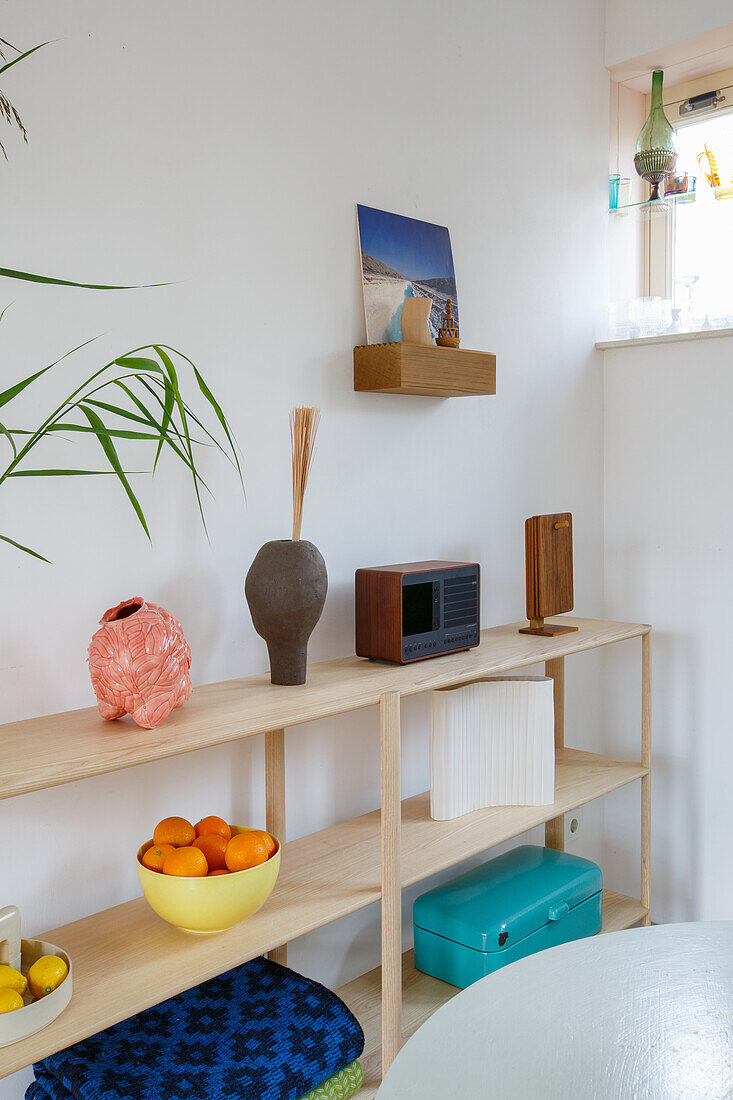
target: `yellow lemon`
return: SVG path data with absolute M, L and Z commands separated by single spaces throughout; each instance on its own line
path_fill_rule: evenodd
M 31 992 L 36 999 L 42 998 L 55 990 L 66 978 L 68 971 L 67 964 L 59 956 L 41 956 L 31 967 L 28 973 L 28 982 Z
M 19 992 L 8 988 L 0 989 L 0 1013 L 8 1013 L 23 1008 L 24 1004 L 23 1000 Z
M 28 983 L 25 977 L 16 969 L 6 964 L 0 964 L 0 989 L 9 989 L 18 992 L 21 996 L 26 992 Z

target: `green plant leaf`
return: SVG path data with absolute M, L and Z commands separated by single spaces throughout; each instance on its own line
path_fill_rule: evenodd
M 33 382 L 55 366 L 71 355 L 92 343 L 98 337 L 93 337 L 72 349 L 57 360 L 18 383 L 4 391 L 0 395 L 0 407 L 6 404 Z M 4 315 L 6 307 L 0 315 L 0 321 Z
M 26 456 L 33 447 L 39 443 L 52 428 L 55 421 L 66 411 L 74 408 L 74 399 L 84 387 L 89 385 L 108 369 L 112 365 L 108 363 L 93 374 L 86 380 L 54 410 L 34 432 L 30 433 L 25 432 L 17 434 L 27 434 L 32 436 L 15 457 L 12 462 L 0 476 L 0 485 L 9 474 Z M 50 366 L 55 366 L 66 358 L 94 341 L 98 337 L 94 337 L 72 349 Z
M 186 451 L 189 458 L 192 471 L 194 488 L 203 526 L 208 538 L 208 531 L 198 485 L 198 479 L 195 472 L 195 464 L 185 408 L 179 390 L 177 375 L 173 362 L 160 345 L 153 345 L 162 362 L 170 380 L 174 395 L 174 399 L 177 406 L 186 443 Z
M 164 445 L 168 446 L 190 471 L 202 524 L 208 536 L 200 489 L 208 490 L 196 467 L 193 448 L 212 444 L 236 466 L 242 480 L 242 474 L 236 451 L 236 442 L 221 408 L 192 360 L 167 345 L 146 345 L 134 349 L 99 368 L 77 386 L 33 432 L 0 426 L 0 435 L 7 434 L 15 455 L 5 469 L 0 471 L 0 484 L 9 477 L 117 476 L 148 538 L 150 534 L 141 506 L 127 478 L 133 471 L 123 470 L 113 439 L 156 442 L 154 473 Z M 39 467 L 31 470 L 19 469 L 31 450 L 45 439 L 73 433 L 95 434 L 111 470 Z M 194 370 L 199 394 L 213 411 L 226 439 L 213 435 L 185 401 L 174 361 L 176 355 Z M 55 364 L 51 364 L 0 394 L 0 404 L 6 404 Z M 121 418 L 131 426 L 111 427 L 101 419 L 100 411 Z M 112 385 L 124 393 L 126 400 L 108 401 Z M 45 561 L 42 556 L 3 536 L 4 540 Z M 195 438 L 191 432 L 191 424 L 197 425 L 204 438 Z M 26 442 L 15 447 L 14 436 L 28 437 Z M 75 422 L 78 409 L 86 423 Z M 114 367 L 120 367 L 125 373 L 115 377 Z M 134 391 L 140 387 L 141 397 Z
M 113 470 L 60 469 L 34 469 L 10 472 L 9 477 L 54 476 L 75 476 L 79 475 L 90 476 L 96 475 L 107 476 L 111 476 L 117 472 Z M 137 473 L 141 473 L 144 471 L 127 471 L 128 474 Z
M 163 403 L 163 417 L 161 423 L 161 438 L 156 453 L 153 468 L 153 473 L 156 470 L 163 444 L 171 419 L 175 403 L 175 394 L 171 385 L 165 384 L 165 395 Z
M 115 448 L 103 423 L 97 414 L 89 407 L 81 405 L 81 410 L 87 418 L 112 468 L 117 475 L 149 540 L 152 541 L 142 509 L 124 473 Z
M 202 431 L 211 442 L 211 445 L 215 446 L 234 468 L 235 463 L 228 453 L 214 435 L 210 432 L 199 418 L 195 414 L 181 395 L 181 402 L 188 418 L 194 422 Z M 166 389 L 166 380 L 154 378 L 151 381 L 165 391 Z M 209 445 L 195 439 L 191 441 L 199 445 Z M 183 438 L 176 429 L 178 435 L 182 443 L 184 442 Z M 158 398 L 159 404 L 164 408 L 163 402 Z
M 0 540 L 5 542 L 26 553 L 48 564 L 52 563 L 40 554 L 20 543 L 4 535 L 0 535 Z
M 230 431 L 229 424 L 219 404 L 193 361 L 182 353 L 166 345 L 162 345 L 168 350 L 174 352 L 190 364 L 200 390 L 213 409 L 229 443 L 242 486 L 244 486 L 242 472 L 237 453 L 236 443 Z
M 51 364 L 38 371 L 0 393 L 0 407 L 2 407 L 14 398 L 37 379 L 48 371 L 55 364 Z
M 159 430 L 152 434 L 120 428 L 104 428 L 104 434 L 112 438 L 116 438 L 136 440 L 159 440 Z M 69 421 L 58 421 L 44 429 L 44 434 L 71 432 L 91 434 L 98 434 L 90 427 Z M 75 404 L 69 412 L 73 412 L 73 408 L 83 408 L 83 403 L 105 407 L 105 403 L 90 401 L 85 398 Z M 196 446 L 207 447 L 210 445 L 193 437 L 192 441 Z M 31 434 L 19 429 L 12 429 L 17 434 Z M 154 422 L 151 427 L 160 428 Z
M 140 440 L 157 440 L 159 435 L 132 431 L 125 429 L 107 429 L 101 421 L 99 429 L 69 422 L 57 422 L 46 429 L 47 433 L 66 431 L 81 433 L 101 434 L 107 437 Z M 85 405 L 81 403 L 77 407 L 85 411 Z
M 188 458 L 167 432 L 162 435 L 162 425 L 157 421 L 144 404 L 125 383 L 118 379 L 113 379 L 113 383 L 120 387 L 128 396 L 132 402 L 148 416 L 150 424 L 160 430 L 162 440 L 170 446 L 185 465 L 192 469 L 206 491 L 210 493 L 210 490 L 195 468 L 191 466 Z M 159 403 L 163 409 L 162 403 L 154 392 L 150 388 L 145 379 L 138 379 Z M 172 418 L 168 427 L 172 427 L 178 439 L 183 440 Z M 157 463 L 157 453 L 153 468 L 154 475 Z
M 14 440 L 13 435 L 9 429 L 0 421 L 0 434 L 4 435 L 8 438 L 11 447 L 13 451 L 14 456 L 17 457 L 17 448 Z
M 112 413 L 123 418 L 148 426 L 157 428 L 160 426 L 149 416 L 141 416 L 123 408 L 123 407 L 86 396 L 83 399 L 85 403 Z M 128 389 L 127 393 L 132 396 Z
M 124 368 L 137 371 L 139 370 L 157 372 L 155 373 L 163 374 L 162 368 L 152 359 L 132 356 L 125 356 L 114 360 L 114 365 L 120 366 Z
M 114 364 L 129 366 L 134 369 L 134 364 L 141 363 L 144 369 L 163 376 L 159 378 L 151 378 L 150 381 L 168 393 L 169 379 L 165 372 L 151 358 L 135 359 L 136 353 L 152 347 L 160 357 L 163 349 L 178 356 L 191 366 L 206 389 L 201 391 L 206 396 L 207 392 L 213 401 L 215 400 L 192 360 L 182 352 L 168 345 L 160 345 L 146 345 L 116 360 Z M 189 419 L 193 420 L 218 449 L 238 470 L 243 487 L 242 473 L 236 454 L 236 441 L 225 418 L 225 430 L 229 444 L 232 450 L 232 458 L 228 453 L 194 413 L 183 397 L 178 386 L 177 376 L 170 357 L 165 354 L 165 359 L 173 371 L 174 376 L 173 389 L 175 402 L 180 399 L 185 413 Z M 165 405 L 154 392 L 150 384 L 140 377 L 138 381 L 154 396 L 164 410 Z M 217 403 L 218 415 L 225 416 Z M 183 442 L 182 436 L 176 429 L 176 433 Z
M 85 289 L 106 291 L 115 290 L 145 289 L 171 285 L 167 283 L 128 285 L 88 284 L 59 278 L 46 276 L 0 267 L 0 277 L 4 277 L 19 280 L 50 285 L 57 285 Z
M 44 423 L 41 427 L 33 432 L 27 432 L 17 429 L 15 434 L 30 435 L 31 437 L 20 452 L 15 452 L 13 460 L 10 465 L 0 476 L 0 485 L 7 476 L 9 472 L 21 461 L 32 447 L 42 438 L 47 426 L 64 408 L 68 403 L 67 399 Z M 14 398 L 19 393 L 39 377 L 71 355 L 94 341 L 96 337 L 83 342 L 56 361 L 0 394 L 0 407 Z
M 9 69 L 40 49 L 49 44 L 49 42 L 45 42 L 37 45 L 21 54 L 12 60 L 0 66 L 0 75 Z

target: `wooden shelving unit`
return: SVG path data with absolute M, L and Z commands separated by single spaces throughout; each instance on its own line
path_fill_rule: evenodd
M 68 1009 L 45 1031 L 1 1051 L 0 1076 L 6 1075 L 265 951 L 284 962 L 286 942 L 382 899 L 383 966 L 338 991 L 357 1014 L 366 1032 L 365 1069 L 367 1082 L 358 1095 L 361 1100 L 375 1095 L 382 1063 L 388 1067 L 403 1040 L 456 990 L 418 973 L 401 950 L 400 889 L 545 822 L 547 844 L 560 847 L 565 812 L 639 779 L 642 784 L 642 872 L 641 901 L 604 891 L 604 932 L 648 921 L 650 690 L 649 627 L 573 618 L 579 632 L 549 639 L 517 634 L 519 623 L 482 632 L 480 648 L 405 667 L 382 665 L 351 658 L 313 665 L 305 687 L 275 688 L 262 676 L 196 689 L 192 700 L 152 737 L 128 723 L 106 724 L 90 709 L 0 727 L 0 749 L 7 764 L 0 791 L 6 797 L 239 738 L 265 733 L 268 828 L 285 837 L 285 782 L 284 727 L 377 703 L 381 706 L 382 808 L 284 845 L 280 878 L 272 897 L 260 912 L 227 934 L 192 937 L 162 922 L 141 898 L 42 934 L 68 951 L 74 960 L 74 995 Z M 444 823 L 431 820 L 427 793 L 400 802 L 399 697 L 542 662 L 555 680 L 557 764 L 553 806 L 488 809 Z M 634 762 L 564 747 L 563 730 L 564 656 L 639 636 L 642 640 L 643 697 L 641 762 Z
M 445 397 L 496 395 L 496 356 L 490 353 L 432 345 L 421 345 L 396 342 L 381 344 L 354 347 L 354 391 Z

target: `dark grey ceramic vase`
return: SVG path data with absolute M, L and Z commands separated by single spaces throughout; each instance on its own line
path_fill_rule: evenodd
M 317 548 L 308 541 L 277 540 L 266 543 L 258 552 L 248 572 L 245 583 L 245 594 L 256 631 L 267 643 L 271 669 L 271 683 L 281 685 L 298 685 L 306 682 L 307 650 L 308 640 L 321 615 L 324 606 L 328 584 L 325 561 Z

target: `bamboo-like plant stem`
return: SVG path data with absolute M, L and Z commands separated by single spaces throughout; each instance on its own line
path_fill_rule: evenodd
M 290 426 L 292 457 L 292 480 L 293 514 L 292 541 L 299 541 L 301 532 L 303 503 L 314 452 L 315 441 L 321 413 L 319 407 L 299 407 L 290 410 Z

